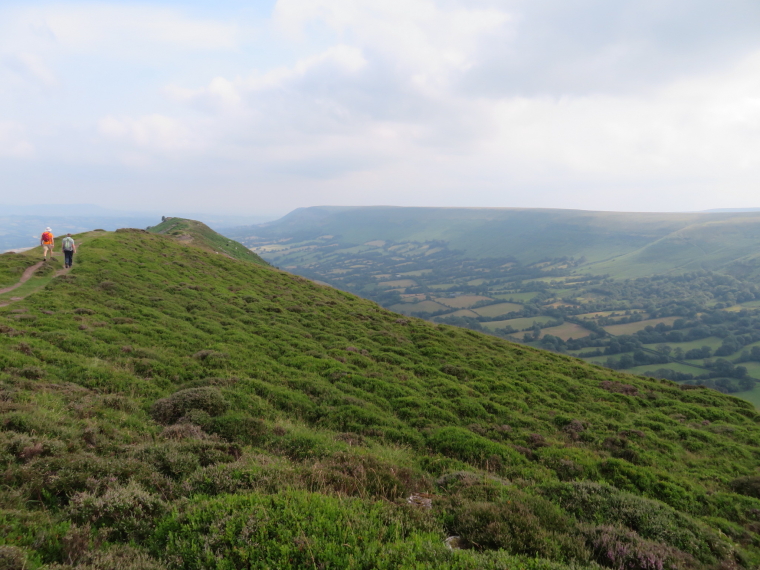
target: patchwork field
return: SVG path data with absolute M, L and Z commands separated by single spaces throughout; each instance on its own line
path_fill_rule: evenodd
M 490 330 L 494 330 L 500 328 L 511 327 L 516 330 L 519 331 L 530 328 L 536 323 L 540 325 L 554 320 L 550 317 L 546 316 L 536 316 L 538 317 L 520 318 L 486 322 L 482 323 L 482 326 Z
M 393 305 L 390 309 L 400 313 L 409 315 L 413 313 L 432 313 L 445 310 L 449 308 L 432 301 L 422 301 L 422 302 Z
M 458 309 L 469 308 L 481 301 L 488 301 L 493 300 L 489 297 L 474 295 L 463 295 L 451 298 L 444 297 L 436 298 L 435 301 L 450 307 Z
M 679 317 L 665 317 L 663 318 L 644 320 L 636 322 L 624 324 L 607 326 L 603 328 L 609 333 L 615 335 L 630 335 L 644 329 L 649 326 L 655 326 L 661 323 L 667 325 L 672 325 Z
M 403 279 L 399 280 L 384 281 L 379 283 L 379 285 L 392 288 L 402 288 L 413 287 L 417 285 L 416 281 L 409 279 Z
M 565 341 L 572 338 L 577 339 L 589 336 L 592 332 L 574 323 L 567 322 L 563 324 L 555 327 L 546 328 L 542 329 L 540 337 L 551 335 L 559 338 Z
M 508 301 L 513 301 L 517 303 L 524 303 L 529 301 L 536 297 L 536 292 L 526 292 L 522 293 L 516 292 L 508 292 L 504 293 L 500 292 L 492 295 L 494 298 L 503 300 Z
M 513 312 L 522 311 L 523 306 L 515 303 L 500 303 L 498 304 L 490 305 L 483 307 L 473 309 L 478 315 L 486 317 L 496 317 Z

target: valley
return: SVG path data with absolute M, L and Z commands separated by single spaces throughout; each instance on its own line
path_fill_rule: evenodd
M 396 312 L 485 332 L 545 349 L 570 354 L 593 363 L 645 375 L 704 385 L 757 402 L 760 373 L 760 289 L 757 285 L 760 244 L 760 216 L 756 213 L 726 214 L 624 214 L 546 210 L 502 210 L 402 208 L 314 208 L 296 211 L 279 221 L 230 233 L 278 267 L 369 298 Z M 575 255 L 558 257 L 561 251 Z

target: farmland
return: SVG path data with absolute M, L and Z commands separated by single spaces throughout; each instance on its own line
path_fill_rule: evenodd
M 389 208 L 317 209 L 294 213 L 277 222 L 238 231 L 236 236 L 272 263 L 299 274 L 363 296 L 403 314 L 477 330 L 541 348 L 572 354 L 610 367 L 703 384 L 739 395 L 749 394 L 760 374 L 750 363 L 760 360 L 760 352 L 751 352 L 760 339 L 760 259 L 753 253 L 760 250 L 760 214 L 618 214 L 594 212 Z M 684 235 L 699 247 L 680 247 Z

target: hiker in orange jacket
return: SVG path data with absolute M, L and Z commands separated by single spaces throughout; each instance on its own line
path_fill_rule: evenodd
M 53 257 L 54 243 L 54 236 L 50 227 L 47 227 L 45 231 L 41 234 L 40 243 L 43 249 L 43 261 L 47 261 L 47 255 L 48 251 L 50 252 L 51 262 Z

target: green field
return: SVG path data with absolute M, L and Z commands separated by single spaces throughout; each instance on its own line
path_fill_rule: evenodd
M 448 309 L 448 307 L 432 301 L 421 301 L 423 302 L 411 303 L 406 303 L 392 306 L 391 310 L 408 315 L 417 312 L 423 312 L 432 313 Z
M 672 362 L 665 364 L 657 364 L 634 367 L 626 370 L 628 373 L 643 375 L 648 375 L 660 369 L 666 369 L 696 375 L 706 372 L 704 369 L 694 367 L 678 363 Z
M 550 317 L 542 316 L 531 318 L 521 318 L 498 321 L 493 321 L 481 323 L 483 327 L 492 330 L 509 326 L 519 331 L 532 327 L 534 323 L 543 324 L 554 320 Z
M 760 385 L 756 385 L 752 390 L 743 392 L 738 392 L 733 394 L 733 396 L 738 397 L 751 403 L 758 409 L 760 409 Z
M 398 280 L 395 280 L 380 282 L 379 285 L 391 288 L 402 288 L 413 287 L 417 285 L 416 281 L 409 279 L 402 279 Z
M 493 297 L 499 299 L 507 301 L 512 301 L 518 303 L 525 303 L 536 297 L 536 293 L 531 292 L 523 293 L 507 292 L 509 293 L 497 293 L 493 295 Z
M 490 297 L 475 295 L 462 295 L 451 298 L 443 297 L 436 298 L 435 301 L 446 306 L 458 309 L 470 308 L 475 304 L 481 301 L 491 301 Z
M 626 324 L 614 325 L 604 327 L 607 332 L 614 335 L 631 335 L 638 331 L 643 330 L 648 326 L 655 326 L 660 323 L 671 325 L 676 321 L 678 317 L 663 317 L 665 318 L 652 319 L 629 323 Z
M 692 349 L 698 349 L 707 346 L 714 350 L 721 346 L 722 342 L 722 339 L 715 337 L 706 337 L 706 338 L 685 342 L 676 343 L 670 342 L 664 343 L 674 349 L 679 347 L 685 352 Z M 649 348 L 656 349 L 658 345 L 656 343 L 651 345 L 644 345 Z
M 549 335 L 555 336 L 564 340 L 567 340 L 571 338 L 581 338 L 589 335 L 590 331 L 574 323 L 567 323 L 554 327 L 546 328 L 541 330 L 541 337 Z
M 478 314 L 485 317 L 496 317 L 513 312 L 522 311 L 522 305 L 511 303 L 500 303 L 474 309 L 473 310 Z

